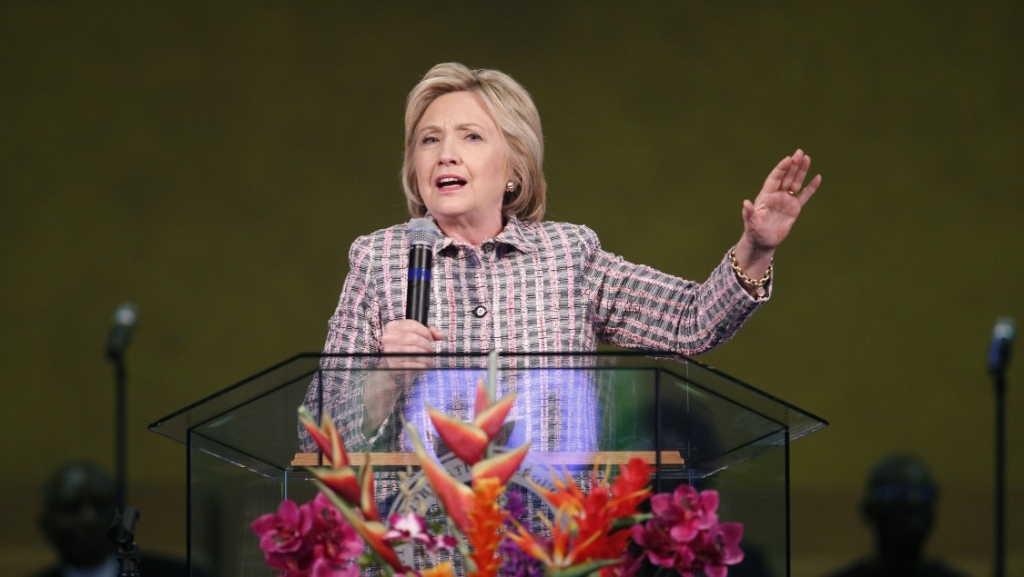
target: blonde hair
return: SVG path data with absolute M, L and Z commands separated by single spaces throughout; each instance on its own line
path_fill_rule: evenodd
M 405 148 L 402 172 L 402 184 L 410 213 L 415 217 L 422 217 L 427 210 L 419 193 L 413 157 L 416 145 L 416 128 L 429 105 L 441 95 L 456 92 L 474 92 L 483 99 L 502 134 L 506 145 L 506 164 L 516 189 L 505 193 L 502 210 L 505 219 L 511 216 L 530 221 L 540 221 L 544 216 L 546 205 L 546 184 L 543 173 L 543 138 L 539 114 L 528 92 L 510 76 L 500 71 L 485 69 L 472 70 L 459 63 L 443 63 L 432 67 L 408 95 L 405 116 Z

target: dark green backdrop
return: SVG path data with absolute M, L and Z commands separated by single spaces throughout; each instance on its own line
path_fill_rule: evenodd
M 945 491 L 933 551 L 980 573 L 988 567 L 992 533 L 992 393 L 983 366 L 993 320 L 1004 313 L 1024 322 L 1021 169 L 1024 121 L 1021 103 L 1024 7 L 1018 2 L 584 2 L 530 3 L 8 2 L 0 4 L 0 224 L 2 241 L 0 305 L 4 516 L 0 549 L 16 575 L 47 560 L 34 524 L 38 483 L 59 461 L 82 456 L 112 467 L 112 371 L 102 354 L 113 310 L 125 299 L 137 304 L 142 319 L 130 351 L 130 499 L 143 509 L 139 538 L 152 549 L 183 550 L 184 448 L 146 431 L 148 422 L 299 351 L 319 349 L 347 268 L 346 251 L 354 236 L 406 219 L 399 183 L 404 96 L 430 65 L 449 60 L 509 71 L 533 93 L 545 124 L 551 219 L 585 223 L 597 231 L 607 249 L 682 276 L 702 279 L 740 233 L 740 202 L 755 195 L 770 166 L 799 146 L 809 151 L 825 182 L 777 257 L 776 295 L 733 342 L 702 360 L 831 420 L 833 427 L 793 446 L 793 575 L 813 575 L 870 548 L 855 509 L 865 473 L 878 458 L 899 449 L 927 458 Z M 1023 359 L 1017 358 L 1009 375 L 1010 522 L 1012 566 L 1024 569 Z

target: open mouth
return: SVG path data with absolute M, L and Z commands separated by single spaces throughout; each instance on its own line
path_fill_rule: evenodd
M 468 182 L 466 180 L 456 177 L 445 176 L 437 179 L 435 182 L 436 187 L 440 190 L 452 189 L 463 186 Z

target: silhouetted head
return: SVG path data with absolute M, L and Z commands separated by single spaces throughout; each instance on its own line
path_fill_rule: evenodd
M 874 468 L 869 478 L 865 496 L 862 505 L 862 511 L 866 519 L 875 529 L 879 550 L 882 555 L 909 558 L 920 557 L 934 520 L 934 512 L 937 495 L 937 488 L 927 468 L 922 461 L 908 455 L 895 455 L 884 460 Z
M 106 537 L 112 520 L 115 503 L 115 483 L 102 469 L 90 463 L 75 463 L 61 467 L 48 479 L 43 490 L 43 510 L 39 523 L 63 562 L 78 567 L 92 567 L 99 564 L 116 550 L 116 545 Z

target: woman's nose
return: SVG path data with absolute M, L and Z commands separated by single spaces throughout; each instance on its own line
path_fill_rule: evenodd
M 460 159 L 456 146 L 452 143 L 452 139 L 445 139 L 442 143 L 439 158 L 439 165 L 454 165 L 459 163 Z

